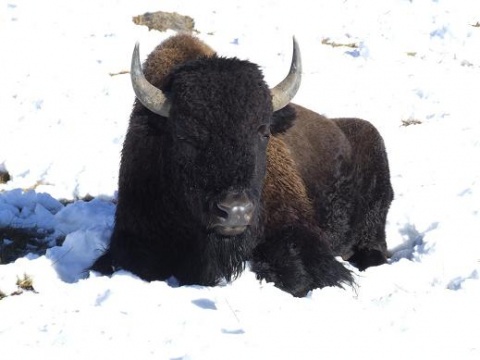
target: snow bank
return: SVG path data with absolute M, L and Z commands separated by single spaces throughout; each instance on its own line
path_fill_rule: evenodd
M 480 124 L 477 113 L 477 98 L 480 91 L 480 16 L 480 2 L 475 0 L 371 1 L 317 2 L 314 10 L 310 1 L 282 2 L 204 0 L 198 4 L 185 0 L 167 0 L 162 2 L 109 0 L 101 2 L 29 1 L 8 0 L 0 14 L 0 43 L 9 55 L 1 57 L 0 120 L 0 170 L 9 172 L 13 180 L 0 185 L 0 227 L 35 228 L 45 232 L 49 248 L 43 256 L 31 254 L 0 266 L 0 290 L 7 296 L 17 291 L 16 278 L 31 275 L 35 290 L 0 300 L 0 349 L 5 358 L 62 358 L 128 357 L 164 359 L 359 358 L 446 358 L 475 359 L 479 358 L 480 310 L 480 244 L 478 237 L 480 226 Z M 384 137 L 389 155 L 395 198 L 388 218 L 387 241 L 392 254 L 391 263 L 356 274 L 357 288 L 313 290 L 306 298 L 296 299 L 266 283 L 259 283 L 248 269 L 234 283 L 216 287 L 177 287 L 171 282 L 145 282 L 126 272 L 119 272 L 108 278 L 84 271 L 106 245 L 112 228 L 119 159 L 133 97 L 128 75 L 119 74 L 128 68 L 134 41 L 141 40 L 143 57 L 172 32 L 160 33 L 133 24 L 132 17 L 148 11 L 176 11 L 194 18 L 199 35 L 222 54 L 249 59 L 262 66 L 268 83 L 276 84 L 288 70 L 292 33 L 299 39 L 304 62 L 303 84 L 295 101 L 327 115 L 365 117 L 377 126 Z M 97 198 L 90 202 L 77 200 L 89 195 Z M 67 205 L 59 199 L 76 200 Z

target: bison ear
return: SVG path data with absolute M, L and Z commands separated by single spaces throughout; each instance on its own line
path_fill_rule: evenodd
M 273 113 L 271 125 L 271 134 L 274 135 L 283 133 L 293 126 L 296 116 L 296 111 L 293 106 L 287 104 L 287 106 Z

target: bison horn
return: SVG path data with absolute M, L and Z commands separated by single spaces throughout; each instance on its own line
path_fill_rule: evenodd
M 293 49 L 292 60 L 290 69 L 289 73 L 283 81 L 282 81 L 271 90 L 273 111 L 279 110 L 288 105 L 295 95 L 299 88 L 301 81 L 301 74 L 302 70 L 301 57 L 299 46 L 294 36 L 293 39 Z
M 170 103 L 167 99 L 162 91 L 148 82 L 143 73 L 139 53 L 139 43 L 137 42 L 133 51 L 131 67 L 131 79 L 133 88 L 137 98 L 143 105 L 151 111 L 161 116 L 168 117 L 170 109 Z

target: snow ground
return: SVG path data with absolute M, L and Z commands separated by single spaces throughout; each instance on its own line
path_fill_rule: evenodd
M 480 86 L 480 3 L 476 0 L 374 0 L 318 1 L 314 10 L 310 1 L 194 0 L 135 1 L 117 0 L 70 2 L 58 0 L 6 0 L 0 9 L 0 43 L 4 54 L 0 59 L 0 170 L 7 169 L 13 179 L 0 187 L 0 226 L 36 227 L 47 232 L 52 242 L 44 257 L 30 254 L 0 268 L 0 290 L 7 295 L 17 291 L 17 278 L 30 274 L 35 290 L 0 300 L 0 352 L 4 358 L 80 358 L 233 359 L 392 358 L 436 358 L 478 359 L 480 355 L 480 170 L 480 121 L 477 109 Z M 393 255 L 391 263 L 356 274 L 357 288 L 316 290 L 299 300 L 266 283 L 259 283 L 249 270 L 233 283 L 217 287 L 180 287 L 164 282 L 147 283 L 123 271 L 109 278 L 83 272 L 107 241 L 112 226 L 119 156 L 134 95 L 127 75 L 112 75 L 128 69 L 134 42 L 140 40 L 142 57 L 173 32 L 161 33 L 133 24 L 132 16 L 159 10 L 176 12 L 194 17 L 199 36 L 223 55 L 249 59 L 261 65 L 270 84 L 277 84 L 289 66 L 292 33 L 300 42 L 304 66 L 303 85 L 294 101 L 329 116 L 354 116 L 368 119 L 378 127 L 385 139 L 396 197 L 388 217 L 387 240 Z M 96 197 L 92 202 L 76 201 L 67 205 L 59 199 L 75 200 L 90 195 Z M 55 237 L 66 236 L 63 246 L 54 246 Z M 402 126 L 418 120 L 419 124 Z

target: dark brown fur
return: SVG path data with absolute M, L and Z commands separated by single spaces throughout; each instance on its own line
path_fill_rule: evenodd
M 330 119 L 297 105 L 292 105 L 296 112 L 294 124 L 289 130 L 278 135 L 286 145 L 305 187 L 309 198 L 315 211 L 315 220 L 328 236 L 330 245 L 335 254 L 347 260 L 359 249 L 365 248 L 379 250 L 384 263 L 387 255 L 385 236 L 382 231 L 386 220 L 386 212 L 379 212 L 375 207 L 387 208 L 394 196 L 389 180 L 388 162 L 385 154 L 383 140 L 375 127 L 365 120 L 357 119 Z M 368 216 L 380 216 L 373 222 L 383 224 L 375 230 L 375 236 L 364 234 L 372 229 L 361 229 L 350 224 L 370 222 Z M 369 199 L 365 195 L 372 191 L 372 186 L 382 192 L 374 198 L 381 198 L 380 204 L 368 204 Z M 326 207 L 332 196 L 338 197 L 332 208 Z M 303 198 L 298 194 L 296 198 Z
M 294 224 L 300 221 L 313 222 L 314 218 L 314 214 L 312 203 L 308 197 L 307 191 L 303 180 L 298 172 L 290 150 L 282 139 L 275 136 L 271 136 L 267 150 L 267 171 L 262 196 L 262 200 L 265 210 L 265 228 L 268 229 L 278 228 L 286 224 Z

